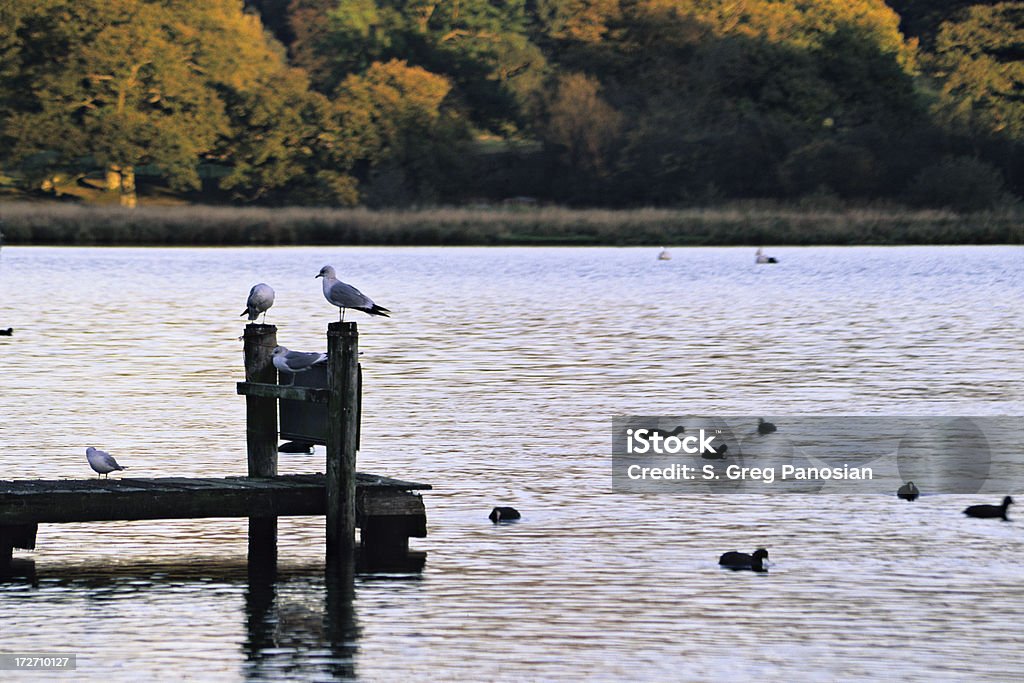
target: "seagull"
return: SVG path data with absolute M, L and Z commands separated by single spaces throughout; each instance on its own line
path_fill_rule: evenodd
M 771 264 L 778 263 L 776 258 L 767 256 L 763 254 L 763 249 L 759 247 L 756 252 L 755 257 L 755 264 Z
M 248 315 L 248 320 L 253 321 L 262 313 L 265 321 L 265 317 L 267 310 L 274 304 L 275 292 L 268 284 L 260 283 L 252 287 L 249 294 L 246 305 L 246 309 L 239 316 L 244 316 Z
M 671 260 L 671 255 L 667 249 L 663 245 L 658 255 L 658 260 Z
M 323 277 L 323 292 L 326 299 L 333 305 L 337 306 L 340 310 L 339 320 L 343 321 L 345 309 L 350 308 L 362 311 L 370 315 L 389 317 L 390 310 L 377 305 L 368 297 L 351 285 L 341 282 L 337 279 L 335 268 L 326 264 L 315 278 Z
M 116 461 L 109 453 L 89 446 L 86 450 L 87 459 L 91 468 L 99 474 L 103 474 L 106 479 L 108 474 L 113 471 L 118 471 L 127 469 L 127 467 L 120 466 Z
M 314 366 L 327 361 L 328 357 L 326 353 L 292 351 L 282 346 L 276 346 L 272 352 L 272 363 L 280 372 L 293 375 L 307 371 Z

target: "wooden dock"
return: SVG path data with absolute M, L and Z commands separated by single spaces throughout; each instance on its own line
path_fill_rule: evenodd
M 266 477 L 46 480 L 0 481 L 0 560 L 9 559 L 13 548 L 34 549 L 38 524 L 102 521 L 232 517 L 272 518 L 286 516 L 325 515 L 327 511 L 326 477 L 320 473 Z M 421 497 L 411 491 L 430 490 L 430 485 L 359 473 L 356 478 L 356 517 L 364 550 L 383 549 L 392 554 L 408 549 L 408 537 L 426 537 L 425 509 Z
M 277 516 L 325 515 L 327 560 L 351 560 L 355 550 L 355 529 L 359 527 L 362 557 L 390 562 L 407 554 L 409 537 L 426 537 L 426 516 L 422 496 L 412 492 L 431 489 L 430 485 L 355 472 L 361 417 L 361 369 L 358 363 L 356 323 L 331 323 L 328 327 L 328 387 L 304 388 L 278 384 L 277 372 L 270 359 L 276 343 L 276 326 L 247 324 L 244 336 L 245 382 L 239 382 L 235 390 L 246 398 L 247 476 L 220 478 L 143 478 L 0 481 L 0 575 L 11 565 L 13 549 L 35 549 L 38 524 L 127 520 L 238 517 L 248 517 L 249 562 L 277 563 Z M 277 475 L 278 400 L 326 404 L 327 411 L 321 411 L 326 452 L 325 474 Z

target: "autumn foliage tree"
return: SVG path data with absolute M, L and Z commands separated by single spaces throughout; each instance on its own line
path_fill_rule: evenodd
M 167 6 L 139 1 L 112 3 L 84 0 L 71 3 L 55 2 L 22 19 L 18 55 L 21 76 L 31 89 L 5 123 L 4 134 L 14 159 L 22 159 L 44 150 L 54 154 L 56 164 L 79 169 L 87 161 L 107 168 L 112 188 L 122 191 L 122 204 L 134 205 L 134 168 L 146 164 L 157 164 L 175 186 L 188 186 L 197 183 L 195 168 L 199 155 L 210 148 L 226 127 L 226 118 L 214 91 L 200 77 L 187 36 L 188 30 Z
M 307 96 L 304 77 L 286 69 L 283 48 L 268 38 L 257 16 L 243 13 L 238 2 L 130 0 L 114 3 L 97 0 L 52 0 L 23 7 L 6 38 L 9 56 L 16 67 L 5 71 L 0 93 L 4 118 L 2 142 L 7 158 L 16 163 L 41 158 L 44 174 L 80 173 L 97 166 L 106 169 L 108 188 L 119 192 L 122 205 L 135 205 L 135 170 L 145 165 L 159 170 L 173 188 L 190 188 L 199 186 L 198 164 L 204 159 L 221 157 L 225 151 L 237 153 L 234 177 L 245 174 L 246 165 L 259 156 L 245 126 L 268 126 L 256 116 L 239 115 L 239 108 L 270 88 L 290 89 L 289 96 L 299 101 Z M 287 125 L 291 112 L 279 105 L 272 126 Z M 245 145 L 224 143 L 234 137 L 249 140 Z
M 968 8 L 962 19 L 943 23 L 937 35 L 934 72 L 942 81 L 942 98 L 936 108 L 941 122 L 963 133 L 993 134 L 1020 141 L 1024 134 L 1024 2 L 1005 2 L 990 6 L 978 5 Z
M 361 152 L 359 174 L 365 185 L 366 196 L 371 204 L 401 204 L 436 199 L 443 190 L 437 181 L 450 173 L 457 162 L 459 146 L 467 137 L 465 125 L 447 98 L 453 87 L 448 79 L 398 60 L 372 64 L 364 74 L 351 74 L 337 89 L 338 116 L 344 128 Z
M 614 205 L 703 203 L 739 198 L 791 198 L 823 192 L 849 201 L 882 198 L 922 202 L 968 174 L 993 187 L 986 202 L 1003 201 L 1004 189 L 1024 194 L 1023 3 L 967 0 L 815 0 L 175 0 L 13 0 L 0 4 L 0 158 L 6 176 L 36 189 L 101 171 L 126 205 L 134 203 L 136 174 L 181 190 L 201 187 L 223 200 L 272 204 L 403 205 L 531 194 L 550 201 Z

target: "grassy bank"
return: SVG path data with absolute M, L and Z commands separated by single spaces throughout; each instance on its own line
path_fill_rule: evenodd
M 578 210 L 562 208 L 449 208 L 378 211 L 359 209 L 185 207 L 144 207 L 132 210 L 53 203 L 0 203 L 0 227 L 6 244 L 64 245 L 623 245 L 773 245 L 1020 244 L 1024 241 L 1023 212 L 1016 210 L 967 215 L 941 211 L 916 211 L 877 208 L 837 209 L 788 208 L 756 205 L 705 209 Z

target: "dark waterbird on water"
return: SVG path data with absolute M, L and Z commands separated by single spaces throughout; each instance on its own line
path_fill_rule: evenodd
M 678 436 L 685 433 L 685 427 L 680 425 L 675 427 L 672 431 L 668 431 L 658 428 L 649 429 L 649 431 L 652 436 L 659 435 L 663 438 L 666 438 L 670 436 Z
M 757 572 L 767 572 L 767 567 L 764 566 L 764 562 L 768 557 L 768 551 L 763 548 L 758 548 L 752 555 L 735 551 L 726 552 L 719 558 L 719 565 L 732 570 L 749 570 Z
M 715 447 L 715 452 L 705 451 L 701 451 L 701 458 L 712 460 L 716 460 L 725 459 L 728 448 L 727 444 L 723 443 Z
M 897 492 L 897 496 L 901 499 L 909 501 L 915 501 L 919 496 L 919 490 L 911 480 L 900 487 Z
M 522 518 L 520 512 L 513 507 L 505 506 L 501 506 L 497 507 L 494 507 L 489 516 L 489 518 L 492 522 L 497 523 L 504 521 L 515 520 Z
M 0 329 L 0 336 L 12 336 L 13 334 L 13 328 L 8 328 L 4 329 Z
M 763 435 L 775 432 L 777 429 L 775 425 L 771 422 L 767 422 L 762 418 L 758 418 L 758 425 L 757 430 L 759 434 Z
M 1009 505 L 1015 501 L 1009 496 L 1005 496 L 1001 505 L 995 505 L 983 504 L 968 506 L 963 513 L 970 517 L 981 518 L 1000 518 L 1004 521 L 1008 521 L 1007 512 Z

